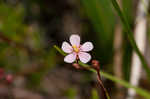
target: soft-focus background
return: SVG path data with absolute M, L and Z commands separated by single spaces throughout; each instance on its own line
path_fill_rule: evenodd
M 62 55 L 54 49 L 54 45 L 61 47 L 62 41 L 69 41 L 70 34 L 79 34 L 82 39 L 82 43 L 89 41 L 93 42 L 94 46 L 94 50 L 91 52 L 92 58 L 100 61 L 101 66 L 101 70 L 117 78 L 130 82 L 131 74 L 133 48 L 126 33 L 126 28 L 124 28 L 116 10 L 114 8 L 111 1 L 114 0 L 0 0 L 0 99 L 101 99 L 101 92 L 99 88 L 97 88 L 97 81 L 96 74 L 85 70 L 77 70 L 70 64 L 64 63 Z M 128 22 L 132 32 L 134 33 L 137 24 L 136 19 L 138 15 L 138 5 L 141 0 L 118 0 L 121 10 Z M 121 85 L 104 77 L 102 77 L 103 82 L 111 97 L 111 99 L 127 99 L 128 94 L 128 90 L 127 86 Z M 146 21 L 146 30 L 145 43 L 141 43 L 145 45 L 143 54 L 148 63 L 150 63 L 150 58 L 149 41 L 150 35 L 149 28 L 149 14 L 143 14 Z M 142 66 L 138 76 L 140 79 L 137 86 L 145 90 L 150 91 L 150 88 L 148 78 Z M 133 99 L 147 99 L 137 93 Z M 149 9 L 146 9 L 146 4 L 142 3 L 145 5 L 145 11 L 148 13 Z

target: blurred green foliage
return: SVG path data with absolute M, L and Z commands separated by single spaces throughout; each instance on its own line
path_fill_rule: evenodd
M 97 58 L 100 59 L 101 63 L 104 64 L 105 64 L 112 59 L 113 44 L 112 40 L 113 42 L 113 34 L 115 22 L 115 19 L 114 14 L 112 10 L 111 5 L 109 1 L 110 0 L 81 0 L 81 2 L 86 11 L 87 14 L 89 18 L 90 19 L 94 30 L 93 31 L 95 35 L 95 37 L 92 32 L 91 36 L 92 35 L 93 36 L 97 39 L 94 39 L 93 41 L 95 45 L 95 49 Z
M 55 58 L 56 54 L 55 55 L 55 50 L 51 49 L 45 50 L 44 47 L 44 41 L 43 43 L 44 37 L 38 32 L 39 30 L 33 25 L 28 25 L 24 23 L 24 19 L 25 13 L 23 5 L 20 4 L 15 7 L 4 3 L 0 3 L 0 33 L 3 35 L 0 35 L 3 40 L 4 38 L 4 41 L 0 42 L 0 66 L 5 68 L 8 72 L 12 72 L 15 74 L 17 74 L 23 72 L 27 72 L 29 70 L 28 69 L 32 71 L 33 68 L 34 70 L 34 65 L 35 65 L 39 66 L 40 70 L 36 72 L 35 73 L 33 69 L 33 73 L 29 74 L 28 78 L 31 85 L 33 87 L 34 84 L 36 86 L 40 84 L 41 80 L 51 68 L 55 66 L 56 62 Z
M 3 3 L 1 3 L 0 6 L 0 25 L 1 23 L 0 27 L 1 33 L 2 31 L 4 35 L 5 34 L 8 37 L 15 40 L 20 42 L 24 42 L 23 39 L 25 31 L 25 27 L 26 28 L 22 22 L 23 22 L 24 11 L 22 6 L 21 5 L 16 7 L 15 8 L 7 5 Z
M 68 91 L 67 89 L 65 93 L 64 93 L 67 98 L 68 99 L 76 99 L 77 91 L 75 88 L 69 88 Z
M 31 9 L 27 9 L 21 4 L 14 6 L 0 2 L 0 33 L 9 39 L 5 41 L 0 41 L 0 67 L 6 68 L 7 72 L 11 72 L 15 74 L 20 74 L 26 72 L 23 75 L 27 76 L 29 87 L 31 88 L 40 87 L 41 82 L 51 69 L 52 70 L 58 63 L 58 59 L 56 54 L 56 50 L 52 48 L 53 44 L 48 44 L 49 47 L 47 48 L 44 35 L 40 32 L 42 27 L 40 27 L 36 24 L 26 24 L 25 19 L 26 14 L 27 14 L 26 10 L 32 10 L 32 7 L 35 3 L 40 4 L 41 2 L 40 8 L 46 10 L 49 14 L 53 14 L 54 11 L 57 16 L 58 12 L 53 10 L 55 7 L 52 9 L 45 7 L 43 3 L 39 0 L 32 0 L 27 2 Z M 132 31 L 134 19 L 132 11 L 133 11 L 132 4 L 132 0 L 122 0 L 122 11 L 116 4 L 115 0 L 85 0 L 81 0 L 81 8 L 79 9 L 84 9 L 86 15 L 82 17 L 86 18 L 88 16 L 89 21 L 88 27 L 92 26 L 91 29 L 87 29 L 88 33 L 87 34 L 88 37 L 92 38 L 93 43 L 95 48 L 93 53 L 96 57 L 96 59 L 99 59 L 102 66 L 106 65 L 105 66 L 106 71 L 113 72 L 112 68 L 113 68 L 112 64 L 113 56 L 113 49 L 114 29 L 116 24 L 120 20 L 116 17 L 115 12 L 121 17 L 124 27 L 123 33 L 123 40 L 124 38 L 123 45 L 124 52 L 123 65 L 124 79 L 128 81 L 130 76 L 130 68 L 132 49 L 135 49 L 139 55 L 144 65 L 145 70 L 149 73 L 147 74 L 150 75 L 147 66 L 143 57 L 136 46 L 133 38 Z M 118 83 L 127 88 L 133 88 L 140 95 L 148 99 L 150 96 L 148 92 L 140 88 L 135 87 L 131 85 L 127 82 L 121 79 L 119 79 L 104 72 L 101 72 L 102 76 L 117 83 Z M 63 94 L 69 99 L 74 99 L 78 91 L 74 88 L 70 88 Z M 97 92 L 94 88 L 92 91 L 92 99 L 100 99 Z M 87 74 L 83 79 L 85 81 L 91 81 L 92 77 Z M 60 50 L 56 45 L 55 47 L 58 51 L 64 55 L 67 55 Z M 79 63 L 82 65 L 88 66 L 90 65 Z M 38 67 L 38 69 L 34 71 L 34 67 Z M 115 4 L 112 7 L 111 1 Z M 28 11 L 29 14 L 33 14 L 32 12 Z M 95 32 L 90 34 L 89 31 Z M 117 8 L 114 11 L 113 7 Z M 31 73 L 26 73 L 31 70 Z M 37 14 L 37 21 L 39 17 Z M 56 41 L 60 42 L 57 39 Z
M 93 89 L 92 92 L 92 99 L 100 99 L 100 98 L 96 89 Z

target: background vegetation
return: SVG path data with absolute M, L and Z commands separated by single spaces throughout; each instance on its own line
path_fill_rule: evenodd
M 150 99 L 150 93 L 149 80 L 150 76 L 149 45 L 149 10 L 146 9 L 147 15 L 147 35 L 146 37 L 147 41 L 145 54 L 141 53 L 134 40 L 134 31 L 136 23 L 136 18 L 139 0 L 90 0 L 64 0 L 66 1 L 58 0 L 0 0 L 0 99 L 101 99 L 101 90 L 96 86 L 97 82 L 96 76 L 94 72 L 83 70 L 77 70 L 70 64 L 64 63 L 63 58 L 64 56 L 59 53 L 54 47 L 55 44 L 60 48 L 63 41 L 68 41 L 71 34 L 78 34 L 82 37 L 82 42 L 88 41 L 92 41 L 94 45 L 94 50 L 91 52 L 92 58 L 100 61 L 102 79 L 106 88 L 110 95 L 111 99 L 125 99 L 127 96 L 127 88 L 132 88 L 137 92 L 135 99 Z M 142 72 L 138 87 L 129 83 L 133 51 L 135 51 L 139 57 L 142 64 Z M 116 67 L 116 56 L 120 57 L 119 63 L 120 63 L 119 67 Z M 121 44 L 116 49 L 115 42 L 116 37 Z M 121 29 L 120 36 L 116 35 L 117 29 Z

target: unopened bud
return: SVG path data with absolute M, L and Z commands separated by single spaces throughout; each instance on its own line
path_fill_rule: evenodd
M 95 60 L 92 60 L 92 65 L 94 69 L 99 70 L 100 70 L 100 68 L 99 61 Z

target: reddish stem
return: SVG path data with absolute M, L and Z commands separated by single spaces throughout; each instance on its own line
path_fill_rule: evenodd
M 102 82 L 99 70 L 97 70 L 97 76 L 98 82 L 100 86 L 104 96 L 104 99 L 108 99 L 107 96 L 107 91 Z

